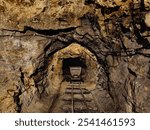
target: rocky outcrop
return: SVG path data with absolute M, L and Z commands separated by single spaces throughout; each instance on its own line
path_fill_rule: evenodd
M 85 84 L 83 84 L 86 88 L 87 84 L 92 86 L 90 90 L 94 96 L 94 99 L 98 107 L 98 112 L 150 112 L 150 96 L 149 98 L 150 90 L 149 86 L 150 70 L 150 17 L 150 5 L 149 0 L 67 0 L 1 0 L 0 3 L 0 64 L 0 112 L 52 112 L 51 108 L 59 98 L 60 91 L 56 90 L 61 86 L 62 81 L 64 81 L 63 70 L 63 58 L 77 58 L 84 59 L 83 62 L 87 67 L 84 72 L 85 80 Z M 87 83 L 89 81 L 93 79 L 95 79 L 95 83 Z M 83 53 L 84 49 L 89 55 Z M 75 51 L 77 47 L 81 51 Z M 65 86 L 66 80 L 62 86 Z M 70 47 L 70 51 L 66 48 Z M 63 52 L 63 48 L 67 50 Z M 73 46 L 75 42 L 77 45 Z M 57 64 L 54 63 L 58 60 Z

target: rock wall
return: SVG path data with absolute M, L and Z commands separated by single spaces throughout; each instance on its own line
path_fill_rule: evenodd
M 89 50 L 93 54 L 94 54 L 99 65 L 97 72 L 96 90 L 92 93 L 96 95 L 96 100 L 99 106 L 99 112 L 150 112 L 150 79 L 150 13 L 150 4 L 149 0 L 49 0 L 1 0 L 0 3 L 0 80 L 0 112 L 49 112 L 52 105 L 56 98 L 56 94 L 46 88 L 52 88 L 51 84 L 52 80 L 48 77 L 49 73 L 50 62 L 54 54 L 60 50 L 74 43 L 76 43 Z

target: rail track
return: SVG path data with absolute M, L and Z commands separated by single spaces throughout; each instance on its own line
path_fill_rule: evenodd
M 62 106 L 60 106 L 60 109 L 63 111 L 61 112 L 68 113 L 95 113 L 99 112 L 99 111 L 96 101 L 95 101 L 93 96 L 91 92 L 87 88 L 83 87 L 82 82 L 70 82 L 68 86 L 66 88 L 62 99 L 61 99 L 63 103 L 62 102 Z

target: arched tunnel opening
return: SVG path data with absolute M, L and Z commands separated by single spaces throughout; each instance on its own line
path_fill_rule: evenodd
M 76 43 L 73 43 L 71 44 L 65 48 L 60 50 L 53 55 L 50 59 L 48 72 L 50 81 L 51 85 L 50 83 L 51 88 L 54 88 L 57 92 L 61 85 L 62 85 L 65 83 L 66 83 L 70 82 L 71 78 L 71 67 L 81 67 L 81 71 L 80 75 L 83 82 L 84 80 L 84 84 L 89 84 L 85 86 L 89 87 L 94 88 L 96 85 L 98 78 L 97 76 L 98 72 L 99 65 L 96 58 L 94 54 L 92 53 L 87 49 Z M 62 88 L 64 88 L 64 87 L 60 87 Z
M 99 65 L 96 58 L 94 54 L 92 53 L 87 49 L 76 43 L 72 43 L 67 47 L 55 53 L 51 59 L 49 67 L 49 75 L 50 87 L 50 91 L 57 95 L 56 99 L 54 101 L 52 106 L 50 110 L 50 112 L 97 112 L 98 110 L 97 104 L 96 104 L 92 94 L 91 91 L 95 90 L 97 86 Z

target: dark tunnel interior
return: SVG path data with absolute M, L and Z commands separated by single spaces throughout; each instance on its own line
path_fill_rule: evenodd
M 85 72 L 86 68 L 87 68 L 85 59 L 84 59 L 80 57 L 75 57 L 77 58 L 64 58 L 63 61 L 62 69 L 63 73 L 64 80 L 68 81 L 72 80 L 71 79 L 70 67 L 81 67 L 82 69 L 81 74 L 81 78 L 83 74 L 84 76 Z M 83 81 L 82 77 L 81 80 Z

